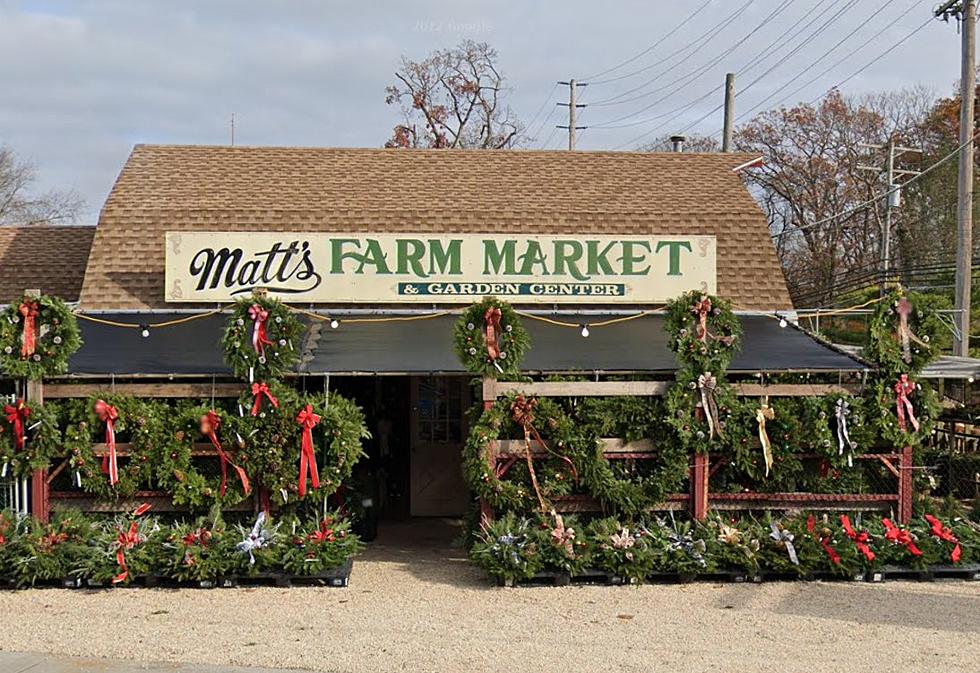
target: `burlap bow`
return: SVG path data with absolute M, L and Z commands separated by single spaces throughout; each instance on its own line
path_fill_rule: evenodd
M 697 384 L 700 394 L 701 403 L 709 428 L 709 436 L 723 438 L 723 434 L 718 413 L 718 409 L 716 397 L 716 391 L 718 383 L 713 374 L 708 371 L 698 376 Z
M 910 395 L 915 391 L 916 387 L 914 382 L 909 379 L 907 374 L 901 374 L 894 387 L 894 391 L 896 395 L 896 408 L 898 420 L 898 426 L 903 432 L 907 430 L 906 415 L 908 421 L 913 427 L 916 432 L 920 429 L 920 425 L 914 413 L 914 408 L 910 399 Z
M 765 466 L 765 476 L 769 476 L 771 470 L 773 465 L 773 456 L 771 442 L 767 432 L 766 425 L 767 420 L 773 420 L 775 416 L 775 412 L 773 408 L 768 405 L 768 398 L 764 397 L 761 404 L 756 413 L 756 418 L 758 425 L 758 434 L 762 447 Z
M 911 345 L 913 341 L 921 346 L 925 347 L 929 346 L 925 342 L 914 334 L 911 329 L 909 323 L 909 319 L 913 311 L 913 307 L 906 297 L 901 297 L 896 304 L 896 312 L 899 318 L 898 333 L 902 354 L 902 360 L 908 364 L 912 362 Z

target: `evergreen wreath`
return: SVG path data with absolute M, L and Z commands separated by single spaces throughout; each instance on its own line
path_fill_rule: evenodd
M 897 288 L 878 304 L 869 324 L 866 343 L 862 354 L 881 371 L 893 376 L 903 373 L 917 374 L 940 354 L 939 338 L 945 328 L 936 310 L 943 307 L 944 301 L 934 296 L 910 292 Z
M 222 343 L 226 362 L 238 378 L 258 381 L 282 377 L 298 360 L 299 341 L 304 331 L 304 326 L 280 300 L 263 295 L 254 294 L 250 297 L 237 300 L 229 320 Z
M 889 448 L 900 449 L 906 446 L 919 447 L 930 437 L 941 408 L 938 396 L 929 384 L 919 381 L 913 381 L 914 390 L 908 397 L 920 427 L 916 431 L 906 411 L 906 429 L 902 430 L 899 425 L 896 402 L 895 380 L 878 376 L 868 387 L 867 404 L 869 408 L 868 416 L 876 428 L 878 435 Z
M 457 356 L 468 371 L 476 375 L 495 377 L 513 377 L 519 375 L 521 362 L 530 345 L 530 337 L 522 325 L 519 317 L 510 304 L 495 297 L 485 297 L 481 302 L 471 305 L 459 318 L 454 325 L 454 346 Z M 487 341 L 488 334 L 493 338 L 489 345 Z
M 670 339 L 670 346 L 683 366 L 688 366 L 699 372 L 711 371 L 721 378 L 740 347 L 742 335 L 741 326 L 728 301 L 699 291 L 689 291 L 670 302 L 666 308 L 665 329 Z
M 82 342 L 76 318 L 66 303 L 55 297 L 43 295 L 38 297 L 22 297 L 11 302 L 0 316 L 0 368 L 9 378 L 24 378 L 36 380 L 66 372 L 69 358 L 78 350 Z
M 5 419 L 0 420 L 0 467 L 0 476 L 13 476 L 19 478 L 28 478 L 35 470 L 47 468 L 53 459 L 61 455 L 63 450 L 58 407 L 58 403 L 52 402 L 34 406 L 28 405 L 21 399 L 11 404 L 0 408 L 4 411 Z M 19 413 L 21 426 L 24 436 L 24 446 L 19 448 L 15 434 L 14 423 L 9 419 Z
M 724 451 L 726 447 L 731 445 L 728 436 L 729 426 L 735 413 L 744 405 L 737 397 L 733 388 L 722 379 L 723 374 L 714 378 L 713 398 L 718 417 L 712 412 L 712 424 L 709 428 L 707 413 L 704 409 L 700 380 L 702 376 L 690 368 L 682 368 L 677 371 L 675 384 L 669 389 L 665 397 L 666 414 L 664 419 L 668 425 L 674 429 L 679 443 L 684 449 L 703 453 Z M 706 395 L 711 395 L 710 391 L 706 390 Z M 713 402 L 709 399 L 709 406 Z

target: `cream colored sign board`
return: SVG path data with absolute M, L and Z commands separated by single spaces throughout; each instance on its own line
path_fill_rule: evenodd
M 413 233 L 375 235 L 359 233 L 237 232 L 194 232 L 167 232 L 166 237 L 165 299 L 169 302 L 226 302 L 248 294 L 257 287 L 285 300 L 302 303 L 469 303 L 491 294 L 515 303 L 650 304 L 665 302 L 690 289 L 716 293 L 716 240 L 714 236 L 527 236 L 512 234 L 447 234 Z

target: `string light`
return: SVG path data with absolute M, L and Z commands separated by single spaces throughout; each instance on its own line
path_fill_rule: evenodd
M 587 324 L 583 324 L 582 327 L 581 332 L 581 336 L 585 338 L 589 338 L 590 334 L 589 328 Z
M 140 333 L 143 338 L 147 338 L 150 336 L 150 332 L 149 325 L 145 324 L 141 324 L 140 327 L 141 332 Z
M 332 319 L 330 322 L 330 326 L 333 330 L 338 328 L 340 323 L 337 319 Z
M 787 327 L 788 323 L 785 317 L 780 317 L 779 323 L 779 327 L 783 328 Z

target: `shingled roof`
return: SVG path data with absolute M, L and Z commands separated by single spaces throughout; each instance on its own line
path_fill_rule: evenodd
M 29 226 L 0 226 L 0 303 L 6 303 L 22 296 L 25 289 L 40 289 L 43 293 L 57 296 L 67 301 L 78 300 L 95 229 L 91 226 L 66 226 L 33 225 Z
M 169 231 L 303 231 L 386 232 L 626 234 L 715 234 L 718 238 L 718 292 L 743 308 L 760 310 L 787 309 L 792 305 L 763 214 L 733 168 L 753 157 L 738 154 L 350 149 L 136 145 L 102 210 L 81 294 L 81 304 L 88 309 L 178 308 L 164 302 L 164 232 Z

